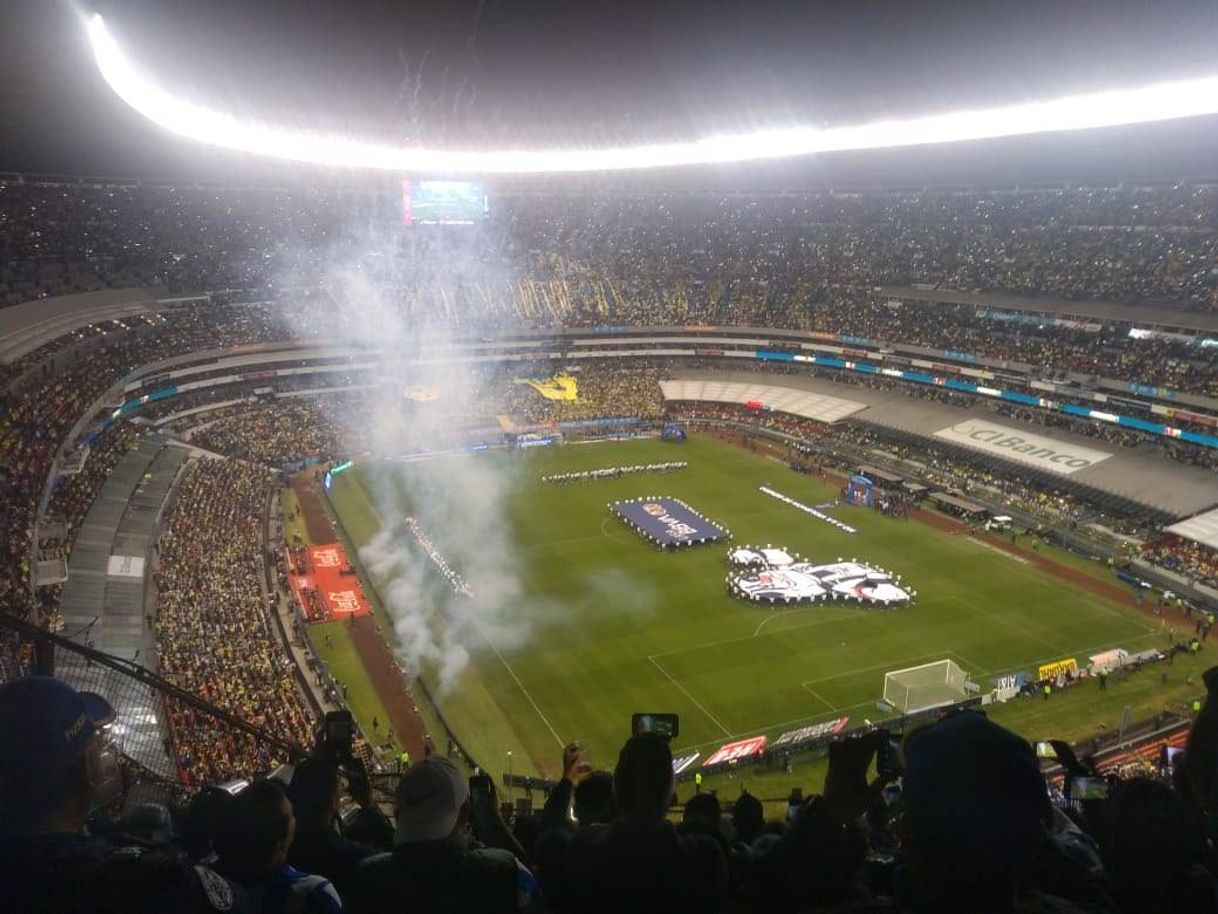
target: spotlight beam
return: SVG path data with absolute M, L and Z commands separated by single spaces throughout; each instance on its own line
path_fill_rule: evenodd
M 601 172 L 758 161 L 834 152 L 927 145 L 1165 121 L 1218 113 L 1218 76 L 1156 83 L 1137 88 L 1112 90 L 1005 106 L 828 128 L 798 127 L 712 135 L 689 141 L 589 149 L 571 148 L 451 150 L 372 143 L 353 138 L 282 127 L 245 120 L 180 99 L 145 77 L 122 51 L 99 14 L 91 16 L 86 27 L 97 67 L 108 85 L 130 107 L 168 132 L 214 146 L 282 160 L 332 167 L 405 173 L 502 174 Z

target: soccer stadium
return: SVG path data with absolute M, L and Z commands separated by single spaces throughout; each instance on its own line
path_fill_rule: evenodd
M 14 141 L 0 172 L 0 462 L 7 495 L 0 525 L 0 911 L 242 911 L 1213 912 L 1218 901 L 1218 682 L 1208 640 L 1218 613 L 1218 74 L 1206 71 L 1214 19 L 1181 11 L 1117 23 L 1145 59 L 1123 78 L 949 88 L 908 9 L 886 21 L 912 28 L 873 77 L 884 104 L 858 86 L 814 112 L 772 96 L 790 122 L 692 120 L 647 89 L 656 73 L 604 13 L 570 13 L 545 27 L 606 49 L 579 59 L 534 43 L 539 13 L 479 2 L 458 13 L 354 2 L 340 12 L 215 7 L 212 23 L 177 3 L 144 18 L 130 2 L 12 14 L 12 68 L 46 66 L 43 88 L 0 112 Z M 868 16 L 843 13 L 824 35 L 780 3 L 740 31 L 740 90 L 768 84 L 743 47 L 773 50 L 770 67 L 797 66 L 796 37 L 877 53 Z M 1095 25 L 1044 6 L 1035 21 L 1087 61 Z M 667 63 L 707 91 L 717 83 L 682 51 Z M 995 69 L 1044 51 L 1012 41 L 995 49 Z M 333 58 L 355 45 L 367 58 L 324 85 Z M 628 4 L 622 15 L 657 42 L 670 33 Z M 365 126 L 401 108 L 408 128 L 391 135 Z M 984 43 L 951 15 L 934 27 Z M 1170 44 L 1181 66 L 1154 66 Z

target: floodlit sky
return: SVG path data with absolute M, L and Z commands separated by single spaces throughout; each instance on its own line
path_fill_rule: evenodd
M 681 0 L 603 3 L 526 0 L 342 0 L 208 0 L 115 0 L 82 8 L 101 11 L 121 46 L 160 83 L 197 103 L 259 121 L 401 145 L 485 147 L 590 146 L 669 142 L 709 134 L 808 125 L 820 128 L 1218 74 L 1218 4 L 975 0 L 960 2 L 724 2 Z M 0 12 L 0 169 L 95 174 L 256 178 L 270 166 L 238 153 L 217 152 L 174 137 L 129 110 L 104 84 L 92 62 L 79 14 L 61 0 L 7 0 Z M 1047 138 L 986 141 L 932 151 L 848 153 L 761 167 L 712 168 L 717 180 L 877 182 L 1041 180 L 1215 174 L 1218 155 L 1218 117 Z

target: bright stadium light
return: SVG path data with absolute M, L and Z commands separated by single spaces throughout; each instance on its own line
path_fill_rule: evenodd
M 924 145 L 1146 123 L 1218 113 L 1218 76 L 1163 82 L 1141 87 L 1077 95 L 1046 101 L 829 128 L 799 127 L 710 136 L 683 142 L 590 149 L 566 148 L 479 150 L 447 150 L 388 145 L 246 121 L 178 98 L 144 77 L 120 49 L 99 14 L 91 16 L 86 27 L 98 68 L 110 88 L 135 111 L 172 133 L 215 146 L 285 160 L 328 166 L 406 173 L 497 174 L 596 172 L 753 161 L 844 151 Z

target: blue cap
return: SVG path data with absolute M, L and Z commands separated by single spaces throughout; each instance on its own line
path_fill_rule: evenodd
M 25 777 L 35 774 L 57 774 L 67 768 L 83 751 L 99 728 L 114 720 L 114 710 L 102 696 L 89 692 L 79 692 L 60 679 L 44 676 L 29 676 L 0 686 L 0 778 Z

